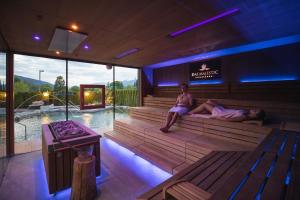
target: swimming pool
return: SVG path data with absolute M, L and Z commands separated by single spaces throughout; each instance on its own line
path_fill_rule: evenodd
M 15 121 L 15 142 L 20 142 L 26 140 L 30 140 L 38 138 L 41 138 L 41 124 L 47 124 L 54 121 L 58 121 L 65 120 L 66 116 L 64 111 L 56 111 L 58 112 L 41 113 L 32 115 L 29 117 L 25 117 Z M 113 129 L 113 111 L 112 107 L 107 109 L 101 109 L 94 112 L 87 111 L 85 112 L 69 112 L 69 119 L 78 121 L 85 125 L 89 127 L 101 135 L 105 132 Z M 128 117 L 128 108 L 124 107 L 116 108 L 116 113 L 115 115 L 116 119 L 120 119 Z

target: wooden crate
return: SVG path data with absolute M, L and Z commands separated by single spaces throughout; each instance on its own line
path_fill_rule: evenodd
M 94 144 L 93 155 L 95 156 L 96 160 L 95 170 L 96 176 L 100 176 L 100 140 L 101 136 L 96 133 L 92 130 L 77 122 L 76 123 L 90 133 L 90 135 L 71 139 L 63 140 L 62 143 L 54 142 L 53 141 L 54 138 L 47 124 L 42 125 L 42 151 L 44 163 L 47 179 L 49 191 L 50 195 L 51 194 L 56 192 L 67 188 L 71 186 L 72 181 L 73 167 L 73 163 L 76 156 L 77 158 L 77 152 L 69 147 L 65 145 L 66 143 L 75 147 L 80 147 L 89 145 Z

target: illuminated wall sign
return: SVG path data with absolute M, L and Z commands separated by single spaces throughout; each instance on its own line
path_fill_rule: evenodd
M 190 64 L 189 69 L 189 80 L 192 81 L 207 80 L 220 79 L 221 77 L 221 60 L 209 60 L 209 61 L 193 63 Z

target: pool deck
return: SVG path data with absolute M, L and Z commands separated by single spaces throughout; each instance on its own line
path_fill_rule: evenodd
M 130 199 L 134 199 L 151 188 L 172 176 L 134 154 L 128 150 L 122 147 L 110 140 L 103 138 L 101 142 L 102 175 L 97 178 L 98 195 L 97 199 L 109 200 L 120 199 L 125 200 Z M 55 195 L 50 195 L 48 192 L 41 151 L 37 151 L 35 152 L 23 154 L 12 157 L 9 163 L 7 171 L 0 189 L 0 199 L 12 200 L 16 199 L 20 200 L 25 199 L 29 200 L 34 199 L 38 200 L 49 199 L 69 199 L 71 190 L 69 189 L 59 192 Z

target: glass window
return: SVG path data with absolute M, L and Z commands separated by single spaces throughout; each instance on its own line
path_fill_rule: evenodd
M 105 65 L 87 63 L 79 62 L 69 61 L 68 66 L 68 73 L 69 115 L 69 119 L 78 121 L 89 127 L 98 133 L 102 134 L 107 131 L 112 130 L 113 126 L 113 94 L 110 86 L 113 80 L 113 69 L 107 69 Z M 102 91 L 97 86 L 105 86 L 105 108 L 97 108 L 96 104 L 102 104 L 101 100 L 103 96 Z M 85 86 L 83 85 L 87 86 L 83 93 L 83 97 L 80 97 L 80 86 Z M 85 105 L 86 105 L 86 109 L 81 109 L 80 104 L 83 100 Z
M 41 124 L 49 123 L 53 121 L 65 120 L 66 118 L 65 112 L 66 112 L 66 60 L 53 59 L 15 54 L 14 57 L 14 97 L 15 127 L 15 153 L 23 153 L 41 149 Z
M 6 53 L 2 52 L 0 52 L 0 184 L 1 186 L 2 179 L 6 170 L 7 165 L 6 152 L 6 140 L 7 136 L 6 127 Z
M 138 69 L 121 67 L 116 66 L 115 69 L 115 102 L 116 106 L 115 111 L 116 109 L 115 115 L 116 119 L 118 119 L 123 118 L 128 116 L 128 111 L 129 107 L 139 106 L 138 77 Z

